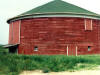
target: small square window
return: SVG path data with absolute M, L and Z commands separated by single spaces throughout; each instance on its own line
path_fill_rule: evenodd
M 38 51 L 38 47 L 36 45 L 34 48 L 34 51 Z
M 88 46 L 88 51 L 91 51 L 91 46 Z

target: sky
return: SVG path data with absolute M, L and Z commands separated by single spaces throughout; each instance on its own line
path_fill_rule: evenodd
M 7 18 L 8 19 L 18 15 L 22 13 L 32 9 L 36 7 L 44 4 L 48 2 L 52 1 L 54 0 L 0 0 L 0 44 L 8 44 L 9 30 L 9 24 L 7 24 L 6 20 L 7 22 Z M 81 7 L 96 13 L 99 14 L 100 14 L 100 0 L 62 0 L 70 3 Z

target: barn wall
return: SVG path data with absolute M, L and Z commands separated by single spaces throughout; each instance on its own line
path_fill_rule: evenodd
M 11 22 L 9 25 L 9 39 L 8 43 L 11 44 L 13 41 L 13 39 L 12 36 L 13 38 L 12 34 L 13 36 L 12 32 L 13 33 L 12 29 L 13 31 L 12 27 L 13 29 L 12 24 Z
M 20 37 L 21 39 L 19 47 L 19 54 L 63 54 L 67 55 L 67 46 L 69 51 L 68 54 L 71 55 L 76 55 L 76 47 L 77 49 L 77 54 L 79 55 L 84 54 L 95 54 L 100 53 L 100 41 L 99 43 L 100 37 L 100 24 L 98 20 L 93 20 L 93 30 L 85 30 L 85 26 L 84 21 L 86 19 L 78 18 L 37 18 L 33 19 L 26 19 L 22 20 L 21 25 L 21 35 Z M 34 51 L 34 47 L 37 46 L 38 46 L 38 51 Z M 88 46 L 91 46 L 91 50 L 89 52 L 88 50 Z
M 14 21 L 16 22 L 11 22 L 9 26 L 9 44 L 19 44 L 20 40 L 19 38 L 20 30 L 20 21 Z

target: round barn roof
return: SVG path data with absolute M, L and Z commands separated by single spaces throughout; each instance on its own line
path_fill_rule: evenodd
M 43 17 L 80 17 L 87 18 L 100 19 L 100 15 L 97 14 L 93 12 L 87 10 L 79 7 L 75 5 L 65 2 L 61 0 L 55 0 L 53 1 L 52 1 L 48 3 L 33 9 L 22 14 L 12 18 L 7 21 L 9 24 L 9 22 L 21 19 L 28 18 Z

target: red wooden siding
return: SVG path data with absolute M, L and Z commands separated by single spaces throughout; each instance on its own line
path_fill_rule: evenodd
M 78 47 L 74 44 L 69 44 L 68 47 L 68 55 L 75 55 L 73 56 L 77 55 L 76 52 L 76 47 Z
M 13 43 L 13 37 L 12 39 L 13 35 L 13 30 L 12 32 L 13 28 L 12 25 L 13 27 L 12 23 L 10 23 L 9 28 L 9 39 L 8 43 L 11 44 Z
M 85 30 L 92 30 L 92 20 L 90 19 L 85 19 Z
M 77 47 L 77 53 L 78 55 L 91 54 L 96 54 L 100 53 L 100 41 L 99 43 L 100 37 L 100 25 L 99 20 L 92 20 L 92 24 L 93 30 L 89 31 L 86 31 L 84 25 L 85 27 L 85 23 L 84 20 L 85 20 L 89 21 L 87 23 L 88 26 L 90 24 L 90 20 L 86 19 L 78 18 L 37 18 L 35 19 L 26 19 L 22 20 L 21 25 L 21 36 L 19 48 L 19 54 L 46 54 L 50 55 L 57 54 L 63 54 L 67 55 L 67 45 L 71 45 L 68 47 L 69 53 L 69 55 L 76 55 L 76 45 Z M 34 51 L 34 47 L 36 46 L 38 47 L 38 51 Z M 91 46 L 91 50 L 89 52 L 88 50 L 88 46 Z
M 20 21 L 14 21 L 16 22 L 12 22 L 9 27 L 9 31 L 10 29 L 9 34 L 9 44 L 18 44 L 20 40 L 19 37 L 20 37 L 19 33 L 20 35 Z
M 14 44 L 18 44 L 19 43 L 19 39 L 20 35 L 19 37 L 20 31 L 19 33 L 20 29 L 20 21 L 16 21 L 14 22 L 13 23 L 13 42 Z

